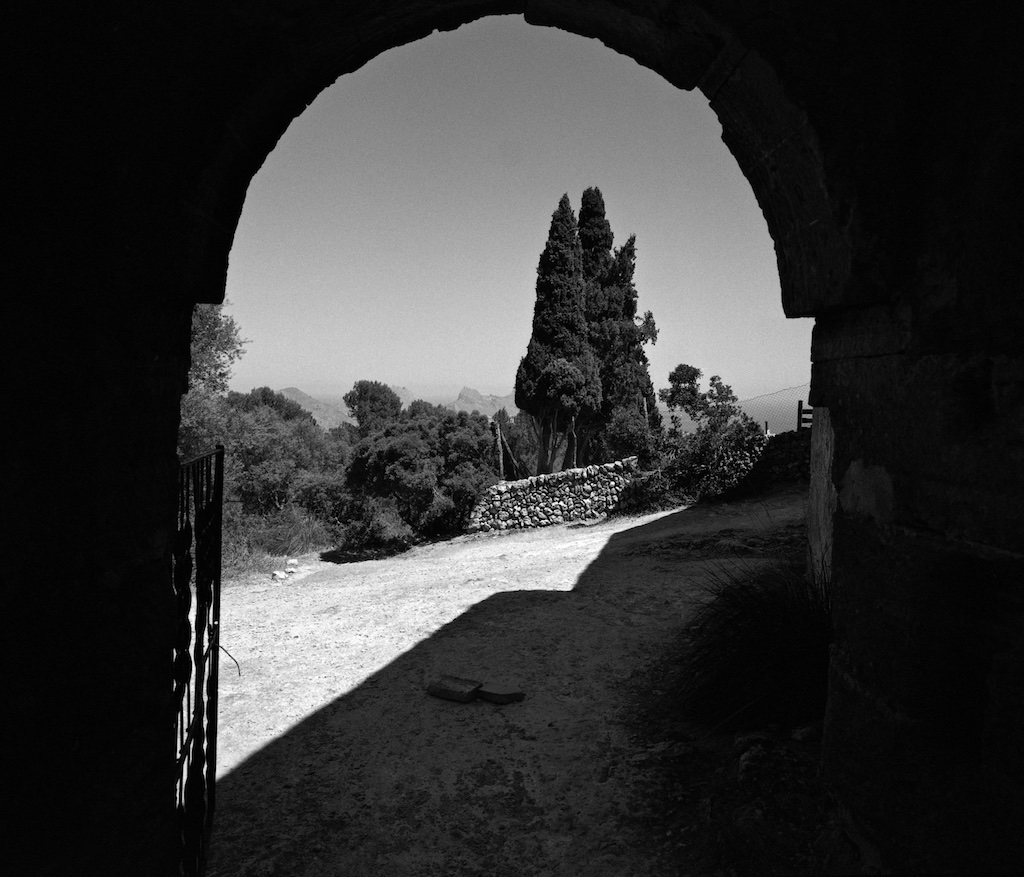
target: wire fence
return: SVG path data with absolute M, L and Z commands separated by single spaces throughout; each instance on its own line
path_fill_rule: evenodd
M 810 383 L 787 388 L 739 401 L 738 406 L 769 432 L 774 434 L 798 429 L 798 409 L 802 401 L 806 412 Z

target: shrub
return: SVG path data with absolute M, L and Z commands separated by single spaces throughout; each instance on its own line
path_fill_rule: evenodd
M 652 430 L 648 421 L 639 410 L 631 408 L 619 408 L 614 413 L 605 431 L 604 438 L 608 459 L 624 459 L 631 456 L 637 456 L 639 468 L 646 470 L 653 468 L 659 458 L 660 450 L 661 430 Z
M 762 569 L 746 566 L 717 567 L 704 603 L 685 630 L 687 642 L 681 660 L 679 700 L 684 715 L 708 727 L 734 729 L 756 727 L 776 722 L 787 726 L 819 720 L 824 716 L 829 655 L 833 627 L 829 589 L 816 587 L 794 565 L 776 565 Z
M 486 418 L 478 414 L 455 413 L 421 403 L 410 414 L 363 438 L 354 451 L 346 476 L 346 486 L 353 499 L 344 518 L 349 521 L 346 531 L 344 550 L 378 549 L 399 550 L 422 538 L 437 538 L 460 532 L 482 489 L 495 481 L 493 439 Z
M 334 525 L 343 518 L 351 497 L 346 486 L 344 470 L 340 468 L 326 471 L 301 471 L 295 481 L 292 493 L 292 501 L 310 512 L 321 520 Z
M 677 491 L 696 498 L 721 494 L 742 479 L 751 469 L 766 445 L 767 438 L 756 423 L 746 415 L 739 415 L 720 427 L 703 422 L 693 434 L 676 435 L 663 470 L 669 483 Z
M 273 570 L 274 564 L 269 555 L 255 547 L 253 535 L 262 523 L 262 516 L 244 513 L 240 503 L 228 502 L 224 507 L 222 522 L 222 578 L 228 579 L 255 573 L 268 573 Z
M 672 490 L 667 480 L 662 472 L 656 470 L 638 474 L 626 485 L 621 494 L 615 514 L 640 514 L 674 508 L 686 504 L 687 499 Z
M 353 506 L 338 548 L 338 555 L 361 553 L 371 556 L 399 553 L 409 548 L 415 541 L 416 535 L 412 528 L 403 520 L 393 500 L 370 497 Z
M 333 544 L 334 536 L 326 524 L 309 511 L 298 506 L 290 505 L 281 511 L 268 515 L 257 517 L 249 537 L 250 543 L 255 550 L 274 556 L 290 556 L 299 555 L 326 548 Z

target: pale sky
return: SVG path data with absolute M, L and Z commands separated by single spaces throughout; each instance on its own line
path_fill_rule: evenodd
M 428 398 L 454 397 L 462 385 L 498 395 L 509 393 L 530 336 L 537 265 L 558 200 L 567 192 L 577 213 L 584 188 L 601 189 L 617 246 L 636 233 L 639 311 L 652 310 L 661 333 L 656 346 L 647 348 L 654 385 L 664 388 L 670 370 L 683 361 L 723 378 L 742 399 L 809 382 L 811 319 L 788 320 L 783 316 L 773 244 L 751 189 L 721 139 L 721 126 L 701 93 L 676 90 L 660 77 L 595 40 L 528 25 L 514 16 L 490 18 L 389 51 L 332 85 L 292 124 L 250 185 L 229 261 L 227 307 L 251 342 L 234 370 L 232 389 L 297 387 L 315 396 L 341 395 L 359 378 L 400 385 Z

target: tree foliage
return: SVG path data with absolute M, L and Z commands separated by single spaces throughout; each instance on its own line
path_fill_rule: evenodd
M 248 513 L 261 514 L 277 511 L 318 490 L 322 494 L 325 486 L 316 482 L 331 479 L 345 464 L 349 449 L 340 436 L 324 432 L 309 414 L 283 395 L 262 387 L 247 394 L 229 393 L 226 400 L 227 412 L 224 442 L 228 451 L 227 488 Z
M 241 338 L 240 330 L 234 318 L 223 312 L 224 304 L 196 304 L 193 311 L 188 383 L 189 391 L 197 390 L 209 395 L 221 395 L 227 392 L 232 366 L 243 354 L 246 341 Z
M 530 416 L 522 411 L 511 417 L 503 407 L 494 416 L 493 420 L 503 440 L 505 459 L 505 479 L 512 480 L 527 477 L 536 470 L 537 453 L 538 449 L 537 437 Z
M 187 392 L 182 396 L 179 411 L 178 454 L 185 459 L 213 450 L 224 429 L 223 406 L 218 403 L 227 391 L 232 367 L 243 354 L 246 341 L 241 338 L 240 330 L 235 320 L 223 312 L 222 304 L 197 304 L 193 309 Z
M 668 436 L 664 471 L 674 488 L 696 498 L 720 493 L 732 486 L 751 468 L 763 449 L 767 439 L 757 423 L 737 406 L 737 397 L 718 375 L 711 376 L 707 392 L 700 389 L 701 370 L 686 364 L 679 364 L 669 375 L 670 386 L 659 391 L 659 396 L 671 412 L 672 427 Z M 683 433 L 680 413 L 684 413 L 695 422 L 696 428 L 693 433 Z
M 496 481 L 493 437 L 486 417 L 476 413 L 454 412 L 425 403 L 414 403 L 398 418 L 362 439 L 356 447 L 345 480 L 352 497 L 346 546 L 351 549 L 370 548 L 393 549 L 407 546 L 420 538 L 436 538 L 461 531 L 482 489 Z
M 643 345 L 657 339 L 657 330 L 651 312 L 637 319 L 637 293 L 633 280 L 636 259 L 635 236 L 613 251 L 613 236 L 600 190 L 593 187 L 584 191 L 578 223 L 567 195 L 563 195 L 552 217 L 547 243 L 539 261 L 532 335 L 516 376 L 516 405 L 533 420 L 537 443 L 536 472 L 553 472 L 563 451 L 562 468 L 599 461 L 611 452 L 606 431 L 619 410 L 636 411 L 649 434 L 660 432 L 661 424 Z M 636 435 L 637 447 L 622 444 L 628 434 L 618 430 L 616 449 L 634 453 L 651 442 L 651 436 Z
M 299 420 L 314 421 L 313 415 L 296 402 L 287 398 L 283 394 L 266 387 L 255 388 L 244 394 L 236 391 L 229 391 L 227 395 L 227 403 L 230 408 L 241 411 L 252 412 L 262 408 L 269 408 L 277 412 L 284 421 Z
M 591 266 L 591 274 L 587 276 L 587 313 L 590 344 L 600 362 L 603 399 L 601 408 L 586 426 L 581 442 L 583 462 L 598 462 L 620 454 L 648 455 L 662 429 L 644 344 L 656 342 L 658 331 L 651 311 L 638 316 L 638 294 L 634 281 L 636 262 L 636 238 L 632 234 L 622 246 L 613 250 L 611 229 L 606 217 L 603 197 L 597 188 L 584 191 L 580 222 L 585 264 Z M 622 425 L 628 421 L 642 428 L 623 431 Z M 613 448 L 609 431 L 613 422 L 617 423 Z M 584 227 L 600 229 L 600 233 L 582 234 Z
M 375 430 L 399 418 L 402 408 L 401 399 L 391 388 L 381 382 L 369 380 L 360 380 L 342 397 L 351 415 L 356 419 L 360 436 L 365 437 Z
M 600 407 L 601 395 L 599 366 L 590 348 L 587 336 L 581 248 L 576 218 L 567 195 L 563 195 L 552 217 L 546 245 L 538 262 L 535 303 L 531 339 L 517 372 L 515 387 L 515 404 L 533 418 L 538 448 L 537 473 L 553 472 L 557 458 L 578 418 L 586 418 Z
M 456 412 L 417 399 L 403 413 L 398 395 L 378 381 L 358 380 L 344 399 L 359 423 L 324 431 L 307 410 L 266 386 L 244 393 L 227 391 L 230 368 L 243 349 L 236 324 L 216 306 L 199 306 L 193 328 L 193 367 L 190 392 L 183 396 L 179 451 L 192 456 L 224 443 L 227 452 L 225 466 L 225 557 L 248 558 L 262 551 L 293 552 L 336 546 L 350 552 L 398 550 L 420 540 L 460 532 L 482 489 L 495 480 L 493 437 L 485 417 Z

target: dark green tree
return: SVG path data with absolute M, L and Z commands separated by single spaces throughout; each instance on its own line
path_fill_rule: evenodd
M 537 439 L 530 416 L 521 412 L 511 417 L 503 407 L 494 416 L 493 421 L 500 432 L 504 447 L 506 460 L 505 465 L 505 479 L 512 480 L 525 477 L 536 471 L 537 447 Z
M 227 392 L 232 366 L 243 354 L 246 341 L 241 338 L 239 328 L 234 318 L 223 312 L 224 304 L 196 304 L 193 311 L 190 353 L 189 390 L 200 390 L 210 395 L 221 395 Z
M 591 186 L 583 194 L 579 223 L 589 343 L 600 365 L 602 400 L 601 408 L 578 424 L 580 463 L 602 462 L 613 456 L 642 454 L 647 458 L 661 431 L 661 420 L 644 346 L 657 340 L 657 329 L 651 311 L 638 318 L 638 295 L 634 282 L 636 259 L 636 238 L 632 234 L 623 246 L 613 250 L 613 234 L 605 213 L 605 204 L 600 189 Z M 613 421 L 617 421 L 615 441 L 610 438 L 609 430 Z
M 227 390 L 233 364 L 242 356 L 246 342 L 241 336 L 236 320 L 224 313 L 222 304 L 197 304 L 193 310 L 191 326 L 190 363 L 187 392 L 182 396 L 179 415 L 178 454 L 186 459 L 210 451 L 223 437 L 225 418 L 223 397 Z
M 289 399 L 284 395 L 265 386 L 260 388 L 255 388 L 246 393 L 231 391 L 227 393 L 227 403 L 230 408 L 242 411 L 251 412 L 263 407 L 269 408 L 276 412 L 285 421 L 302 419 L 314 421 L 313 415 L 296 402 Z
M 600 190 L 591 186 L 583 194 L 578 224 L 566 195 L 553 215 L 547 243 L 539 264 L 533 332 L 516 378 L 516 405 L 533 418 L 538 443 L 537 473 L 552 471 L 564 447 L 563 468 L 608 460 L 612 456 L 637 454 L 651 460 L 660 440 L 662 426 L 644 345 L 657 341 L 657 328 L 650 310 L 639 316 L 635 283 L 636 241 L 632 235 L 623 246 L 613 250 L 613 235 Z M 614 438 L 609 431 L 615 421 Z
M 699 384 L 702 374 L 700 370 L 687 364 L 679 364 L 669 375 L 670 386 L 659 391 L 659 397 L 669 408 L 673 425 L 668 437 L 664 470 L 673 487 L 696 498 L 719 493 L 735 484 L 753 465 L 763 449 L 767 440 L 759 425 L 737 405 L 737 397 L 718 375 L 711 377 L 708 391 L 701 391 Z M 687 415 L 695 424 L 694 432 L 684 432 L 681 414 Z
M 581 248 L 576 219 L 567 195 L 563 195 L 552 217 L 547 242 L 539 260 L 534 313 L 531 339 L 517 372 L 515 387 L 515 404 L 532 418 L 537 438 L 537 473 L 552 472 L 562 448 L 569 444 L 569 456 L 575 457 L 577 421 L 588 418 L 601 407 L 600 368 L 588 340 Z
M 423 402 L 360 441 L 355 449 L 347 473 L 347 485 L 353 496 L 345 542 L 346 550 L 376 549 L 397 550 L 418 540 L 460 532 L 482 489 L 496 480 L 493 440 L 487 419 L 481 415 L 453 412 Z
M 299 500 L 299 493 L 313 489 L 311 485 L 325 479 L 336 482 L 345 462 L 348 446 L 320 428 L 307 412 L 302 411 L 302 416 L 286 416 L 281 409 L 290 411 L 291 401 L 271 391 L 266 402 L 258 402 L 262 395 L 258 390 L 248 394 L 229 394 L 224 439 L 228 454 L 226 469 L 226 493 L 240 501 L 246 513 L 263 514 L 278 511 Z
M 364 438 L 388 423 L 398 420 L 402 409 L 401 398 L 387 385 L 377 381 L 359 380 L 354 384 L 353 389 L 344 395 L 343 399 L 352 417 L 356 419 L 360 436 Z
M 659 390 L 659 397 L 666 405 L 670 412 L 670 418 L 675 432 L 680 432 L 682 424 L 680 413 L 686 414 L 690 419 L 696 422 L 703 418 L 709 404 L 705 394 L 701 392 L 699 385 L 702 374 L 701 370 L 687 364 L 678 364 L 668 376 L 670 387 Z

